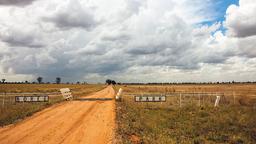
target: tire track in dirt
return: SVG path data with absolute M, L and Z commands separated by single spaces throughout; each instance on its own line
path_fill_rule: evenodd
M 113 136 L 115 124 L 115 101 L 106 101 L 102 102 L 96 101 L 74 101 L 70 102 L 66 102 L 57 106 L 53 106 L 46 109 L 36 114 L 22 122 L 15 125 L 8 126 L 4 128 L 0 128 L 0 144 L 12 144 L 17 143 L 21 144 L 38 143 L 47 143 L 51 144 L 60 143 L 108 143 L 113 140 Z M 112 87 L 108 87 L 103 90 L 87 97 L 98 98 L 113 98 L 115 93 Z

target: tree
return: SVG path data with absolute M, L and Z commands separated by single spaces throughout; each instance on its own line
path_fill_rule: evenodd
M 111 84 L 116 85 L 116 83 L 113 79 L 111 82 Z
M 7 79 L 2 79 L 2 83 L 5 83 L 5 80 Z
M 106 80 L 106 84 L 111 85 L 109 84 L 116 85 L 116 82 L 114 80 L 108 79 Z
M 42 83 L 43 78 L 42 77 L 38 77 L 37 80 L 39 84 Z
M 112 82 L 112 80 L 108 79 L 106 80 L 106 84 L 110 85 Z
M 60 77 L 56 77 L 56 83 L 59 84 L 61 83 L 61 78 Z

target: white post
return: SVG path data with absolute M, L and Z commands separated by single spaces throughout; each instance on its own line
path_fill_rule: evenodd
M 217 107 L 219 105 L 220 97 L 221 96 L 216 96 L 216 99 L 214 107 Z
M 120 88 L 116 96 L 116 100 L 119 100 L 121 97 L 122 92 L 122 88 Z

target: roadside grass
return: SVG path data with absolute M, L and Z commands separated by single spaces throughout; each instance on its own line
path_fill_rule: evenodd
M 0 96 L 0 126 L 3 126 L 14 123 L 34 114 L 36 112 L 37 112 L 54 104 L 59 103 L 64 101 L 62 95 L 58 94 L 54 96 L 48 96 L 50 97 L 49 102 L 42 102 L 20 103 L 15 103 L 15 99 L 14 96 L 6 96 L 4 95 Z M 60 87 L 61 88 L 66 88 L 66 87 L 71 89 L 74 96 L 75 97 L 85 96 L 89 94 L 100 90 L 104 88 L 106 86 L 104 85 L 73 85 L 59 84 L 61 85 L 53 84 L 21 84 L 2 84 L 4 85 L 0 85 L 0 92 L 16 92 L 18 96 L 20 94 L 18 93 L 27 92 L 38 92 L 42 93 L 53 92 L 59 92 Z M 3 98 L 4 100 L 4 105 L 3 102 Z M 5 89 L 2 88 L 4 87 Z
M 206 104 L 200 107 L 195 103 L 188 103 L 179 108 L 179 106 L 174 106 L 172 101 L 176 100 L 168 97 L 166 103 L 142 103 L 134 102 L 133 96 L 126 95 L 125 91 L 127 87 L 123 87 L 124 91 L 121 102 L 117 102 L 117 132 L 116 130 L 117 143 L 122 143 L 126 144 L 133 143 L 158 144 L 170 144 L 174 143 L 189 144 L 227 143 L 236 144 L 252 144 L 256 143 L 256 109 L 250 105 L 234 105 L 222 103 L 218 108 L 214 108 L 212 104 Z

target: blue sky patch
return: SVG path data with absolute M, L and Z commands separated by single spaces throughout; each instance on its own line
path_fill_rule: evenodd
M 238 5 L 239 5 L 239 0 L 215 0 L 211 3 L 213 3 L 213 7 L 214 11 L 218 14 L 216 14 L 216 18 L 210 21 L 205 21 L 199 24 L 200 25 L 206 25 L 210 26 L 215 23 L 217 22 L 221 22 L 225 21 L 225 17 L 227 8 L 231 5 L 233 4 Z M 224 25 L 222 25 L 219 30 L 222 30 L 220 31 L 224 32 L 227 30 L 222 26 Z

